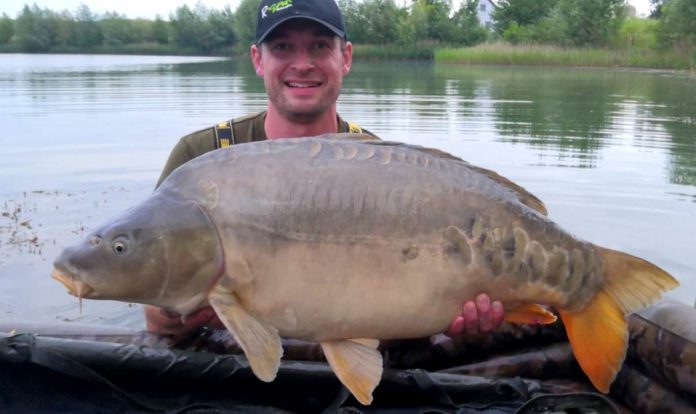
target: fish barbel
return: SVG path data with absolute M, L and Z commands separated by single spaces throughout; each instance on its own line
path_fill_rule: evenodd
M 445 152 L 391 142 L 363 141 L 363 136 L 342 135 L 280 140 L 237 145 L 200 156 L 175 170 L 147 200 L 91 233 L 82 243 L 65 249 L 55 261 L 53 276 L 80 298 L 111 299 L 155 305 L 185 314 L 210 304 L 244 351 L 256 376 L 265 381 L 274 380 L 282 354 L 280 336 L 319 342 L 335 374 L 362 404 L 369 404 L 382 373 L 382 359 L 377 347 L 380 340 L 421 337 L 444 331 L 460 311 L 461 303 L 484 291 L 504 303 L 506 321 L 517 323 L 551 323 L 557 318 L 542 305 L 552 306 L 560 314 L 577 360 L 596 388 L 606 393 L 624 361 L 628 339 L 626 315 L 657 300 L 662 292 L 678 285 L 674 278 L 648 261 L 577 239 L 547 218 L 544 204 L 521 187 L 491 171 L 473 166 Z

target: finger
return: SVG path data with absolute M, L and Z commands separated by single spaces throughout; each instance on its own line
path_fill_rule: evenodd
M 210 307 L 206 307 L 198 310 L 191 314 L 190 314 L 183 318 L 183 325 L 189 327 L 194 327 L 209 324 L 216 316 L 214 310 Z
M 479 328 L 481 332 L 489 332 L 493 329 L 493 324 L 491 306 L 490 299 L 487 294 L 479 294 L 476 299 L 476 303 L 478 314 L 478 318 Z
M 446 331 L 446 335 L 451 337 L 454 336 L 458 335 L 462 333 L 464 329 L 464 318 L 461 316 L 457 316 L 451 324 L 448 330 Z
M 165 335 L 171 334 L 175 332 L 181 324 L 180 316 L 174 317 L 169 316 L 168 313 L 159 308 L 150 306 L 145 306 L 146 325 L 148 331 L 158 334 Z
M 169 319 L 179 319 L 181 318 L 181 314 L 178 313 L 164 308 L 161 308 L 160 311 L 161 314 L 165 317 Z
M 492 320 L 493 324 L 493 329 L 498 329 L 501 325 L 504 319 L 504 308 L 502 302 L 498 301 L 493 301 L 491 305 Z
M 467 334 L 472 335 L 478 333 L 479 322 L 478 318 L 478 314 L 476 304 L 472 301 L 467 301 L 464 305 L 462 315 L 464 319 L 464 330 Z

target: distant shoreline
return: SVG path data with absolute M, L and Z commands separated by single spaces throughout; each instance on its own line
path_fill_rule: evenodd
M 407 47 L 398 45 L 354 45 L 354 60 L 413 60 L 434 61 L 434 63 L 513 66 L 552 66 L 618 68 L 684 72 L 696 75 L 696 61 L 688 54 L 673 50 L 662 52 L 639 50 L 618 50 L 594 48 L 562 48 L 553 46 L 531 45 L 514 45 L 503 43 L 488 43 L 472 47 L 462 48 L 438 47 L 426 44 Z M 62 54 L 113 55 L 196 56 L 229 58 L 247 55 L 243 53 L 236 53 L 233 48 L 206 53 L 198 51 L 169 46 L 152 44 L 141 44 L 103 47 L 88 50 L 78 50 L 74 48 L 55 48 L 45 52 L 38 53 L 26 52 L 17 47 L 5 46 L 0 47 L 0 54 Z

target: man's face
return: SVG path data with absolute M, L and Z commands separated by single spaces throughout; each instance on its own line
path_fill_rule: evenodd
M 305 19 L 293 19 L 277 27 L 260 46 L 253 45 L 251 49 L 252 59 L 257 74 L 262 77 L 268 94 L 270 103 L 280 114 L 293 121 L 308 123 L 335 106 L 342 84 L 342 79 L 350 70 L 352 55 L 352 45 L 348 42 L 343 45 L 340 39 L 321 24 Z

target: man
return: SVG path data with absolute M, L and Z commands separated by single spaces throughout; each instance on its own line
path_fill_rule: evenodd
M 206 152 L 231 144 L 245 142 L 308 136 L 339 132 L 368 132 L 356 125 L 343 120 L 337 115 L 336 105 L 344 76 L 349 73 L 352 61 L 352 44 L 348 42 L 341 12 L 333 0 L 262 0 L 257 13 L 256 39 L 251 48 L 251 59 L 257 75 L 263 79 L 268 96 L 267 110 L 227 122 L 183 137 L 172 151 L 159 180 L 158 185 L 178 166 Z M 491 331 L 499 326 L 503 317 L 503 307 L 499 301 L 491 302 L 487 294 L 481 294 L 476 299 L 465 303 L 461 313 L 452 323 L 447 334 L 454 335 L 463 332 L 470 334 L 480 331 Z M 162 334 L 184 334 L 202 325 L 220 325 L 211 307 L 202 309 L 185 318 L 148 305 L 145 311 L 148 330 Z

